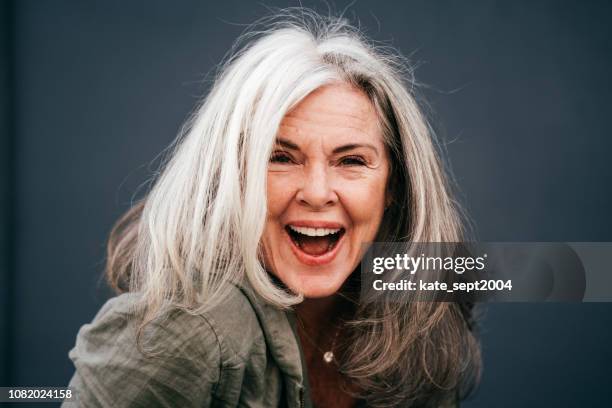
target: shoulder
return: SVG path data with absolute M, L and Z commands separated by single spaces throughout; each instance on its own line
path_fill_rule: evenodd
M 249 301 L 238 288 L 233 287 L 223 302 L 203 313 L 195 313 L 179 308 L 167 308 L 162 314 L 146 325 L 142 326 L 142 312 L 138 307 L 140 298 L 139 294 L 127 293 L 108 300 L 102 307 L 92 322 L 81 327 L 78 334 L 76 344 L 69 354 L 77 370 L 70 384 L 83 396 L 83 403 L 88 400 L 102 402 L 102 406 L 123 406 L 130 403 L 154 404 L 167 399 L 185 406 L 201 405 L 214 396 L 225 366 L 235 366 L 248 359 L 253 347 L 257 345 L 266 347 L 260 341 L 262 334 L 257 317 Z M 137 336 L 142 327 L 141 338 Z
M 142 314 L 137 308 L 139 296 L 135 294 L 123 294 L 108 301 L 100 310 L 92 322 L 81 327 L 78 333 L 75 346 L 68 355 L 75 365 L 75 373 L 69 384 L 78 394 L 79 406 L 132 407 L 159 406 L 171 401 L 186 407 L 207 405 L 214 394 L 221 372 L 221 356 L 219 344 L 214 331 L 204 319 L 176 310 L 171 311 L 144 327 L 142 323 Z M 137 336 L 142 327 L 142 337 Z M 199 384 L 199 388 L 192 385 Z
M 237 286 L 231 286 L 228 293 L 220 303 L 202 313 L 196 313 L 177 307 L 168 307 L 159 316 L 143 327 L 142 340 L 145 349 L 151 348 L 162 353 L 177 353 L 189 348 L 191 352 L 198 351 L 221 358 L 222 354 L 234 352 L 244 357 L 248 347 L 255 341 L 264 340 L 258 317 L 249 300 Z M 120 338 L 125 342 L 124 346 L 135 344 L 137 334 L 142 324 L 143 312 L 139 310 L 140 294 L 126 293 L 108 300 L 99 311 L 92 322 L 83 326 L 78 335 L 94 336 L 100 344 L 107 339 L 117 340 L 118 333 L 125 333 Z

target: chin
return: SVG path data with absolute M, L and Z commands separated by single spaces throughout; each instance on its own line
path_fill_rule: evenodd
M 330 279 L 329 275 L 324 275 L 322 276 L 311 276 L 301 279 L 294 289 L 296 291 L 301 294 L 306 298 L 322 298 L 331 296 L 337 293 L 342 288 L 343 280 L 339 279 Z
M 301 294 L 306 298 L 314 299 L 319 298 L 324 298 L 332 296 L 338 291 L 336 290 L 329 290 L 325 288 L 312 288 L 314 289 L 306 290 L 302 291 Z

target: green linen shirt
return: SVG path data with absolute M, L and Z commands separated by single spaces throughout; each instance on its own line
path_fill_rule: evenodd
M 282 310 L 266 303 L 249 287 L 232 286 L 230 294 L 217 306 L 202 314 L 192 314 L 180 309 L 173 309 L 147 326 L 143 333 L 142 344 L 149 353 L 143 354 L 137 346 L 136 335 L 141 319 L 134 311 L 139 294 L 127 293 L 111 299 L 102 307 L 92 322 L 81 327 L 77 335 L 76 346 L 68 353 L 76 369 L 69 385 L 77 394 L 77 402 L 64 402 L 62 407 L 285 407 L 312 408 L 303 354 L 296 333 L 294 312 Z
M 303 370 L 302 355 L 295 333 L 293 313 L 279 309 L 262 301 L 249 289 L 234 287 L 222 303 L 205 313 L 195 315 L 179 309 L 174 309 L 161 319 L 157 319 L 144 330 L 142 345 L 156 347 L 152 353 L 143 354 L 136 345 L 136 334 L 141 320 L 133 313 L 138 294 L 127 293 L 111 299 L 102 307 L 92 322 L 81 327 L 77 336 L 76 344 L 69 354 L 76 370 L 69 385 L 77 394 L 77 402 L 64 402 L 64 407 L 311 407 L 306 376 Z

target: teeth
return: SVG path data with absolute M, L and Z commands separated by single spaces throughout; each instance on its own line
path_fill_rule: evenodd
M 309 236 L 324 236 L 334 234 L 340 231 L 340 229 L 318 228 L 300 227 L 289 225 L 289 228 L 298 233 Z

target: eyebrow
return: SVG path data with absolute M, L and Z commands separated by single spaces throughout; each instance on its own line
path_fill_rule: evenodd
M 335 154 L 346 152 L 354 149 L 361 148 L 368 148 L 378 153 L 378 149 L 374 145 L 367 143 L 352 143 L 350 144 L 343 145 L 335 148 L 332 153 Z M 277 138 L 276 143 L 281 146 L 291 150 L 300 150 L 298 145 L 286 139 L 282 138 Z
M 300 150 L 298 146 L 295 144 L 291 142 L 286 139 L 281 138 L 277 138 L 276 140 L 276 144 L 277 144 L 284 147 L 288 149 L 295 150 Z

